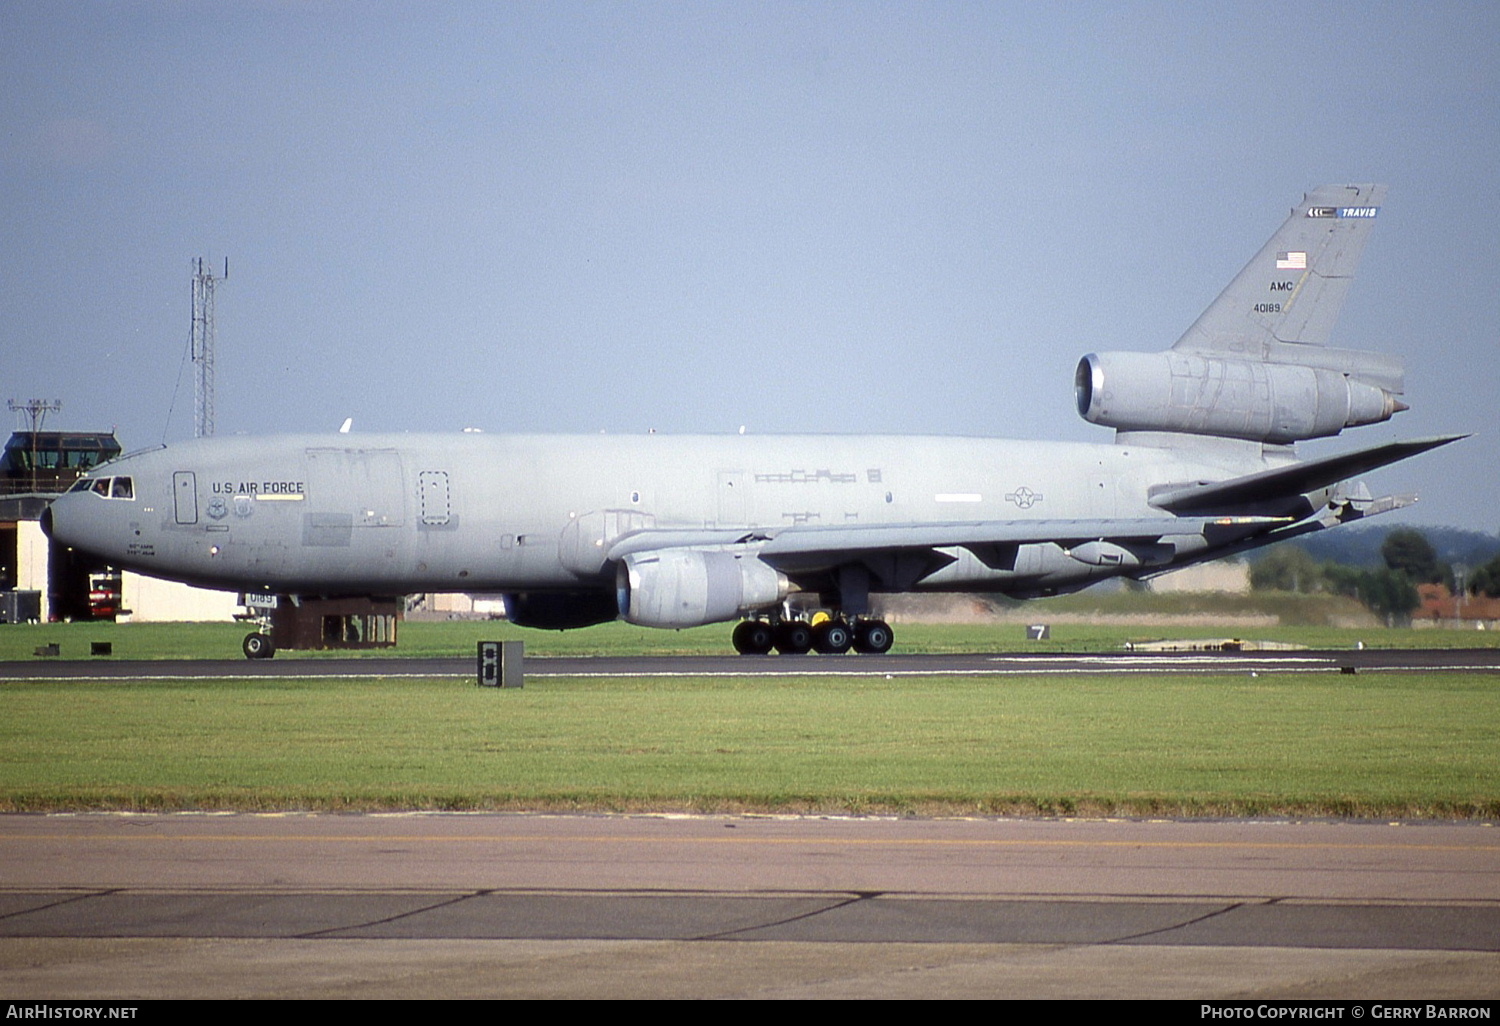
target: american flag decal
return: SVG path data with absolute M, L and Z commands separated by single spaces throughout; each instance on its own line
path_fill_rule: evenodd
M 1276 260 L 1276 270 L 1305 270 L 1307 266 L 1307 253 L 1302 251 L 1279 253 Z

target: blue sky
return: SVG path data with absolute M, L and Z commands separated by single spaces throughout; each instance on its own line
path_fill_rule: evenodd
M 62 398 L 51 427 L 116 428 L 128 448 L 191 435 L 193 401 L 186 349 L 192 258 L 231 263 L 218 300 L 218 433 L 330 430 L 352 415 L 357 430 L 776 432 L 921 432 L 1108 441 L 1072 410 L 1072 368 L 1085 351 L 1168 347 L 1274 230 L 1303 191 L 1330 181 L 1385 181 L 1392 188 L 1334 341 L 1405 356 L 1410 413 L 1303 449 L 1313 454 L 1399 437 L 1474 430 L 1476 438 L 1370 477 L 1374 490 L 1422 493 L 1406 521 L 1500 529 L 1500 475 L 1495 474 L 1500 382 L 1500 4 L 903 3 L 174 3 L 25 2 L 0 5 L 0 398 Z

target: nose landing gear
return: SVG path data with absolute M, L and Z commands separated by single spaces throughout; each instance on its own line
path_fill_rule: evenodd
M 275 655 L 275 646 L 270 633 L 255 632 L 249 634 L 243 639 L 242 648 L 247 659 L 268 659 Z

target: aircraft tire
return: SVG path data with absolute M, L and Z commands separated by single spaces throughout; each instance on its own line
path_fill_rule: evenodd
M 804 620 L 785 620 L 775 630 L 775 647 L 781 655 L 804 655 L 811 649 L 813 644 L 813 630 Z
M 275 646 L 270 636 L 263 633 L 251 633 L 246 636 L 242 645 L 245 656 L 249 659 L 265 659 L 273 657 L 275 653 Z
M 854 643 L 853 635 L 848 625 L 841 620 L 826 620 L 813 629 L 813 646 L 819 654 L 841 655 L 847 653 Z
M 742 655 L 764 655 L 769 653 L 775 641 L 775 634 L 770 624 L 761 620 L 746 620 L 737 625 L 733 632 L 732 641 L 737 652 Z
M 894 641 L 893 631 L 888 624 L 880 620 L 866 620 L 858 622 L 854 629 L 854 649 L 861 654 L 884 654 L 890 650 Z

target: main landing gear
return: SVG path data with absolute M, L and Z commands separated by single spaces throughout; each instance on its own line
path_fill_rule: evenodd
M 884 621 L 873 619 L 858 619 L 851 623 L 842 618 L 830 618 L 814 624 L 798 619 L 785 619 L 774 622 L 756 619 L 742 621 L 734 630 L 732 640 L 737 651 L 744 655 L 765 655 L 775 648 L 781 655 L 800 655 L 815 651 L 820 654 L 844 654 L 852 649 L 861 654 L 884 654 L 891 648 L 894 638 L 892 628 Z

